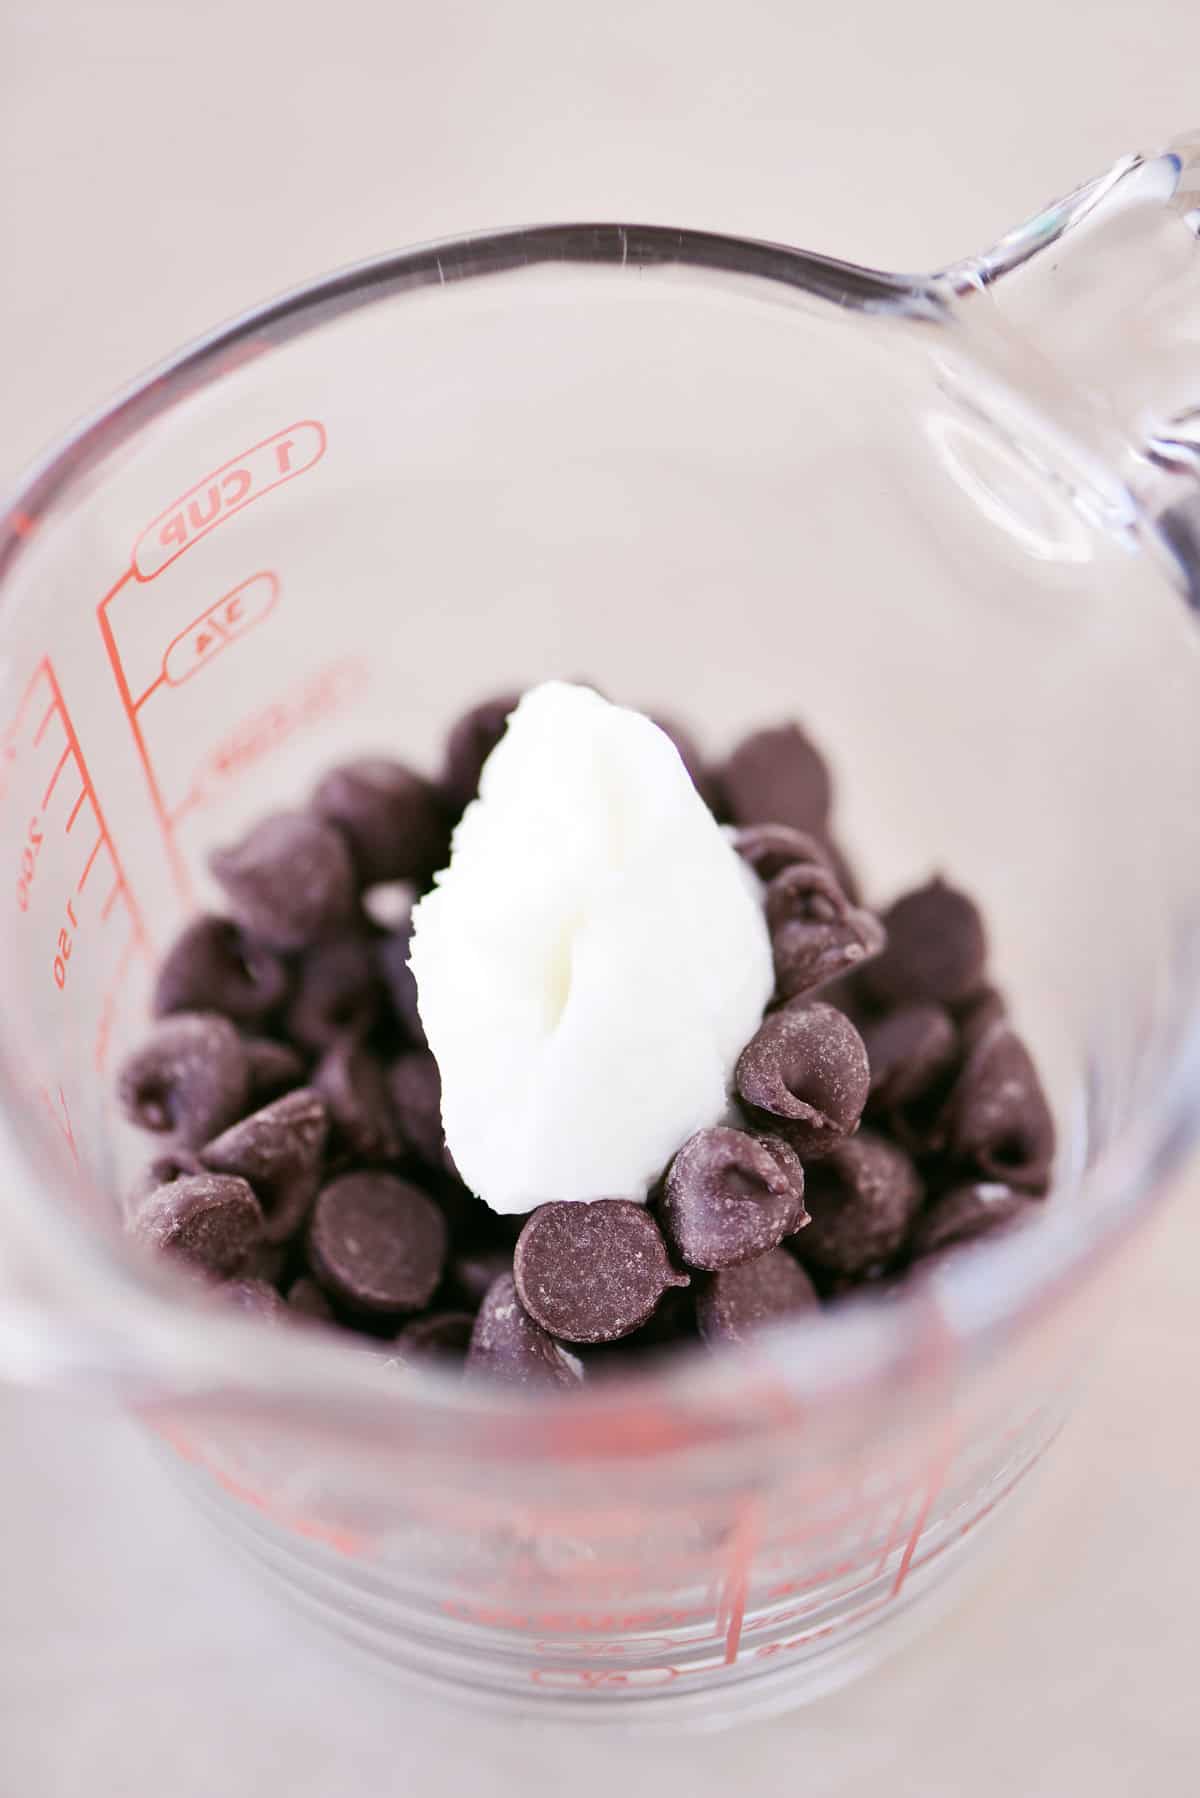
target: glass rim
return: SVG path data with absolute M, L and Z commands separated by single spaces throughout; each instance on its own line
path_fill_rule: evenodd
M 777 1428 L 781 1401 L 795 1417 L 876 1386 L 910 1385 L 954 1357 L 957 1365 L 1033 1322 L 1109 1257 L 1134 1215 L 1143 1214 L 1193 1135 L 1191 1098 L 1200 1061 L 1200 1022 L 1160 1103 L 1083 1172 L 1068 1228 L 1051 1205 L 1041 1225 L 955 1256 L 884 1303 L 853 1300 L 765 1332 L 756 1343 L 714 1355 L 694 1350 L 559 1397 L 511 1392 L 414 1367 L 387 1393 L 352 1375 L 355 1351 L 316 1332 L 256 1332 L 254 1357 L 245 1355 L 247 1321 L 196 1305 L 181 1328 L 178 1278 L 138 1263 L 119 1239 L 78 1227 L 50 1194 L 68 1185 L 63 1169 L 29 1119 L 21 1083 L 6 1054 L 0 1062 L 0 1151 L 10 1163 L 15 1206 L 81 1305 L 75 1319 L 51 1318 L 33 1308 L 0 1310 L 0 1368 L 11 1352 L 32 1384 L 103 1380 L 143 1410 L 247 1402 L 338 1407 L 339 1429 L 376 1433 L 401 1411 L 451 1425 L 471 1448 L 492 1429 L 502 1449 L 519 1426 L 526 1451 L 560 1456 L 574 1445 L 592 1453 L 633 1414 L 688 1417 L 724 1433 L 743 1428 L 747 1390 L 766 1396 L 760 1419 Z M 1200 160 L 1200 140 L 1154 157 L 1131 155 L 1005 236 L 992 250 L 924 276 L 890 274 L 768 242 L 658 226 L 566 223 L 460 236 L 379 256 L 296 288 L 203 336 L 160 364 L 71 431 L 25 476 L 0 515 L 0 583 L 57 500 L 146 425 L 241 366 L 348 313 L 413 292 L 540 266 L 681 269 L 714 278 L 748 278 L 769 293 L 845 312 L 948 324 L 960 299 L 1056 244 L 1119 192 L 1140 198 L 1148 170 L 1156 198 L 1171 193 Z M 644 1452 L 679 1445 L 669 1430 L 638 1440 Z

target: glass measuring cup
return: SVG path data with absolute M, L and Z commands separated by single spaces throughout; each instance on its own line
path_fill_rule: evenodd
M 470 239 L 379 261 L 279 302 L 190 350 L 86 426 L 28 480 L 0 535 L 0 816 L 14 881 L 0 947 L 4 1229 L 22 1284 L 0 1311 L 0 1364 L 12 1378 L 110 1394 L 142 1414 L 184 1485 L 305 1609 L 407 1676 L 504 1705 L 551 1703 L 566 1715 L 715 1720 L 814 1696 L 904 1638 L 996 1529 L 1061 1421 L 1091 1350 L 1104 1278 L 1190 1133 L 1199 859 L 1189 802 L 1197 732 L 1190 595 L 1196 593 L 1195 153 L 1188 148 L 1123 163 L 984 255 L 932 278 L 881 276 L 778 247 L 634 226 L 564 227 Z M 270 804 L 301 797 L 329 760 L 376 745 L 427 763 L 449 718 L 474 697 L 553 674 L 587 675 L 616 697 L 688 716 L 716 749 L 771 716 L 802 715 L 843 774 L 840 826 L 880 895 L 938 865 L 986 897 L 999 969 L 1051 1085 L 1063 1141 L 1059 1189 L 1038 1230 L 967 1256 L 888 1304 L 848 1305 L 728 1357 L 688 1359 L 640 1382 L 534 1405 L 427 1374 L 376 1369 L 339 1344 L 252 1330 L 128 1259 L 115 1223 L 129 1152 L 109 1113 L 112 1066 L 143 1021 L 151 960 L 206 888 L 204 853 Z

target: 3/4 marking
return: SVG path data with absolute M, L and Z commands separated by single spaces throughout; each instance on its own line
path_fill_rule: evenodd
M 211 606 L 173 639 L 164 655 L 161 675 L 136 703 L 137 709 L 162 684 L 177 688 L 206 666 L 235 639 L 243 635 L 263 620 L 274 607 L 279 595 L 279 579 L 273 572 L 264 570 L 252 576 Z

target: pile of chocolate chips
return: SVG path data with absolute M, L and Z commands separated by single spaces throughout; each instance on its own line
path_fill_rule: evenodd
M 1035 1068 L 988 979 L 985 928 L 971 899 L 939 878 L 901 896 L 878 916 L 862 906 L 852 871 L 832 836 L 830 773 L 808 737 L 795 724 L 754 733 L 719 767 L 708 767 L 685 731 L 663 720 L 699 789 L 762 882 L 777 979 L 775 999 L 736 1065 L 736 1122 L 704 1129 L 681 1145 L 645 1206 L 620 1199 L 545 1204 L 525 1218 L 498 1218 L 460 1183 L 441 1132 L 439 1072 L 423 1036 L 408 959 L 409 930 L 374 923 L 363 897 L 385 882 L 426 889 L 518 696 L 506 695 L 473 709 L 453 727 L 437 782 L 385 758 L 338 766 L 318 784 L 307 809 L 273 814 L 210 862 L 229 911 L 193 920 L 158 971 L 153 1034 L 122 1066 L 118 1091 L 125 1115 L 166 1142 L 129 1201 L 129 1229 L 265 1320 L 346 1329 L 398 1362 L 435 1357 L 522 1387 L 568 1387 L 692 1337 L 714 1347 L 863 1287 L 891 1290 L 914 1269 L 1026 1214 L 1049 1186 L 1055 1131 Z

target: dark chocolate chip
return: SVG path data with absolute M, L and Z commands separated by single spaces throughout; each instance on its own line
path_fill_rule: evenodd
M 447 1231 L 442 1213 L 425 1192 L 393 1175 L 373 1171 L 345 1174 L 324 1187 L 317 1198 L 308 1232 L 308 1252 L 311 1269 L 323 1287 L 335 1298 L 359 1311 L 377 1315 L 416 1311 L 427 1305 L 441 1278 L 447 1248 Z
M 335 1315 L 327 1297 L 316 1281 L 307 1275 L 302 1275 L 292 1283 L 287 1293 L 287 1305 L 300 1318 L 311 1323 L 336 1324 Z
M 209 866 L 225 894 L 234 918 L 250 936 L 279 950 L 295 951 L 346 928 L 355 913 L 357 883 L 350 852 L 339 830 L 307 812 L 281 812 L 261 820 L 238 843 L 212 853 Z
M 407 922 L 376 942 L 376 954 L 379 971 L 391 1000 L 395 1015 L 408 1040 L 416 1047 L 426 1047 L 426 1038 L 419 1014 L 416 982 L 409 963 L 411 943 L 411 922 Z
M 455 1256 L 450 1263 L 450 1282 L 456 1294 L 467 1303 L 477 1307 L 495 1281 L 503 1275 L 512 1271 L 513 1256 L 511 1247 L 498 1247 L 493 1248 L 481 1247 Z
M 282 1244 L 272 1244 L 262 1241 L 253 1251 L 242 1270 L 246 1276 L 262 1280 L 273 1286 L 279 1286 L 289 1266 L 291 1255 L 290 1246 Z
M 995 1229 L 1008 1225 L 1021 1215 L 1032 1215 L 1038 1206 L 1032 1197 L 1000 1182 L 972 1182 L 957 1186 L 931 1200 L 917 1218 L 910 1240 L 910 1253 L 913 1261 L 935 1255 L 973 1240 Z
M 875 915 L 849 903 L 832 873 L 820 864 L 797 862 L 774 876 L 767 887 L 765 903 L 774 959 L 778 996 L 792 1000 L 846 974 L 880 952 L 884 945 L 884 930 Z
M 864 1130 L 808 1171 L 806 1199 L 811 1219 L 809 1227 L 795 1240 L 794 1251 L 807 1267 L 838 1275 L 859 1278 L 890 1263 L 904 1244 L 924 1194 L 915 1164 L 901 1149 L 877 1134 Z
M 339 766 L 326 775 L 316 788 L 312 803 L 317 814 L 338 827 L 347 839 L 361 885 L 403 880 L 423 883 L 448 860 L 449 834 L 447 820 L 438 794 L 433 785 L 399 761 L 373 756 Z
M 534 1211 L 523 1228 L 514 1252 L 513 1275 L 524 1310 L 554 1337 L 573 1342 L 604 1342 L 623 1337 L 647 1321 L 666 1289 L 689 1284 L 687 1276 L 672 1268 L 659 1228 L 645 1208 L 627 1200 L 597 1200 L 590 1203 L 549 1203 Z
M 868 1095 L 870 1070 L 861 1037 L 847 1018 L 826 1003 L 791 1005 L 768 1016 L 739 1058 L 736 1071 L 736 1088 L 752 1120 L 770 1133 L 783 1136 L 803 1159 L 825 1154 L 857 1127 Z
M 231 920 L 206 913 L 189 923 L 165 956 L 157 976 L 153 1005 L 156 1016 L 192 1011 L 217 1012 L 242 1025 L 257 1024 L 284 1002 L 288 986 L 288 972 L 282 960 L 268 949 L 247 939 Z
M 863 1023 L 862 1033 L 871 1071 L 870 1105 L 874 1111 L 893 1112 L 923 1098 L 953 1065 L 958 1053 L 958 1033 L 950 1013 L 942 1005 L 927 1001 L 914 1001 Z
M 250 1181 L 265 1213 L 264 1236 L 269 1243 L 283 1243 L 301 1227 L 318 1190 L 329 1118 L 323 1098 L 312 1089 L 305 1087 L 290 1092 L 239 1122 L 204 1147 L 201 1158 L 206 1166 L 218 1172 L 237 1174 Z
M 313 945 L 300 957 L 293 995 L 286 1013 L 286 1033 L 308 1049 L 320 1051 L 347 1033 L 363 1034 L 372 1026 L 380 1008 L 382 997 L 373 945 L 365 934 L 347 934 Z
M 443 793 L 453 812 L 459 813 L 477 793 L 483 765 L 504 734 L 509 716 L 519 703 L 520 693 L 508 693 L 488 700 L 474 707 L 458 719 L 448 737 L 441 785 Z
M 778 1138 L 774 1152 L 756 1138 L 739 1130 L 718 1126 L 699 1131 L 684 1144 L 670 1166 L 658 1210 L 665 1235 L 683 1261 L 692 1267 L 712 1271 L 759 1257 L 801 1227 L 806 1220 L 803 1171 L 793 1151 Z
M 430 1052 L 414 1050 L 403 1054 L 393 1062 L 388 1072 L 388 1081 L 393 1105 L 403 1141 L 412 1152 L 430 1167 L 455 1171 L 446 1147 L 441 1112 L 441 1079 L 436 1061 Z
M 789 724 L 753 733 L 738 746 L 718 773 L 721 789 L 734 821 L 742 826 L 767 823 L 784 825 L 821 837 L 826 836 L 832 800 L 832 785 L 828 767 L 813 743 L 797 724 Z
M 1002 1182 L 1033 1194 L 1046 1192 L 1055 1150 L 1055 1125 L 1035 1067 L 1026 1047 L 1003 1019 L 990 1025 L 972 1047 L 947 1101 L 942 1122 L 944 1149 L 951 1159 L 985 1176 L 988 1181 Z
M 395 1340 L 396 1353 L 402 1359 L 446 1361 L 464 1361 L 469 1347 L 475 1320 L 473 1313 L 462 1311 L 436 1311 L 412 1320 L 400 1331 Z
M 250 1104 L 257 1109 L 303 1083 L 306 1076 L 306 1062 L 297 1050 L 288 1045 L 266 1037 L 243 1039 L 249 1065 L 251 1085 Z
M 257 1199 L 245 1179 L 202 1173 L 175 1179 L 142 1199 L 129 1221 L 130 1234 L 148 1246 L 181 1259 L 210 1275 L 227 1276 L 240 1270 L 262 1236 L 263 1216 Z
M 169 1150 L 151 1160 L 132 1183 L 125 1207 L 127 1217 L 136 1211 L 141 1201 L 162 1187 L 184 1177 L 204 1174 L 206 1170 L 197 1155 L 181 1146 Z
M 333 1126 L 342 1144 L 356 1160 L 374 1164 L 397 1159 L 403 1151 L 403 1142 L 396 1118 L 386 1071 L 376 1055 L 361 1039 L 347 1036 L 334 1043 L 324 1054 L 314 1074 L 313 1085 L 326 1101 Z
M 885 949 L 861 975 L 866 989 L 876 1002 L 888 1006 L 911 1000 L 926 1000 L 951 1005 L 970 998 L 983 983 L 987 952 L 986 934 L 978 909 L 968 896 L 937 878 L 897 899 L 882 915 L 888 941 Z
M 789 1316 L 816 1309 L 820 1300 L 807 1273 L 786 1249 L 775 1248 L 759 1259 L 714 1273 L 698 1291 L 695 1302 L 696 1320 L 701 1338 L 710 1345 L 726 1342 L 743 1342 L 756 1331 Z
M 288 1315 L 287 1308 L 276 1290 L 265 1281 L 257 1278 L 244 1278 L 223 1283 L 217 1290 L 224 1301 L 263 1322 L 277 1324 L 285 1321 Z
M 972 998 L 955 1008 L 955 1018 L 957 1022 L 960 1046 L 964 1054 L 969 1053 L 979 1039 L 991 1025 L 1007 1016 L 1007 1007 L 1004 997 L 995 987 L 985 986 Z
M 513 1387 L 532 1388 L 577 1386 L 584 1376 L 580 1361 L 565 1350 L 525 1312 L 518 1298 L 512 1273 L 501 1275 L 487 1292 L 475 1320 L 467 1356 L 468 1369 Z
M 733 843 L 736 850 L 749 865 L 761 881 L 768 883 L 785 870 L 798 865 L 823 867 L 834 873 L 831 855 L 825 842 L 812 834 L 788 826 L 768 822 L 741 827 L 734 832 Z
M 126 1059 L 119 1074 L 118 1095 L 124 1114 L 133 1123 L 146 1130 L 173 1134 L 186 1146 L 196 1147 L 241 1115 L 250 1101 L 251 1079 L 247 1055 L 238 1031 L 228 1019 L 216 1013 L 178 1013 L 158 1021 L 146 1042 Z

